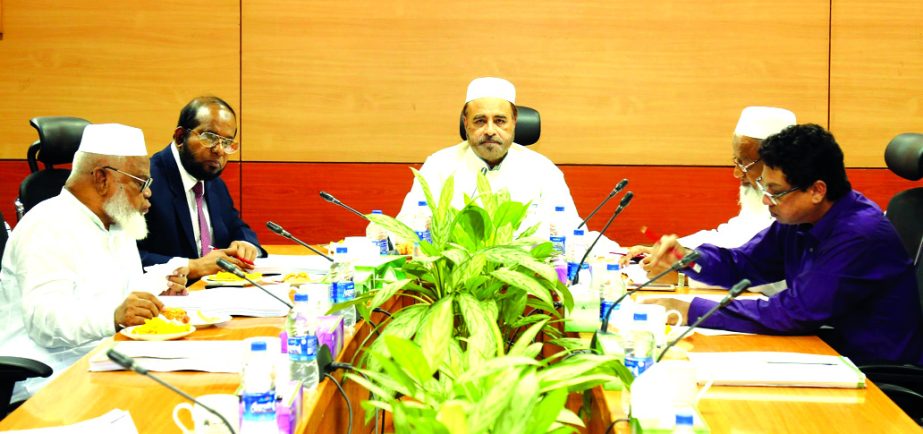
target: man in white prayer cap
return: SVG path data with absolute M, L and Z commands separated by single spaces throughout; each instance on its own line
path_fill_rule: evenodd
M 148 211 L 151 182 L 148 157 L 142 130 L 118 124 L 91 124 L 85 128 L 69 177 L 60 194 L 40 203 L 27 213 L 13 230 L 4 254 L 0 274 L 0 321 L 4 326 L 0 334 L 0 354 L 31 358 L 49 364 L 57 376 L 101 341 L 124 327 L 139 325 L 159 314 L 163 304 L 154 294 L 169 295 L 185 294 L 187 267 L 176 268 L 170 275 L 144 275 L 136 242 L 147 235 L 144 213 Z M 30 396 L 49 379 L 35 378 L 16 384 L 12 403 Z
M 514 142 L 517 116 L 516 89 L 512 83 L 502 78 L 482 77 L 471 81 L 468 87 L 462 117 L 467 139 L 453 146 L 439 150 L 427 158 L 420 170 L 434 195 L 438 195 L 446 179 L 454 175 L 454 188 L 453 206 L 462 208 L 465 193 L 473 198 L 477 192 L 476 180 L 478 173 L 484 173 L 494 191 L 507 189 L 512 199 L 524 203 L 531 202 L 532 209 L 520 229 L 525 229 L 541 221 L 547 221 L 557 207 L 563 208 L 565 230 L 574 230 L 581 222 L 563 174 L 559 168 L 548 158 Z M 410 191 L 406 196 L 397 218 L 409 224 L 425 194 L 415 178 Z M 535 236 L 544 237 L 548 235 L 548 225 L 542 225 Z M 613 247 L 606 239 L 598 245 L 600 250 Z
M 773 220 L 768 208 L 762 201 L 762 195 L 755 185 L 755 181 L 764 167 L 759 156 L 759 149 L 764 139 L 796 123 L 796 115 L 787 109 L 773 107 L 751 106 L 743 109 L 733 135 L 732 146 L 733 175 L 740 181 L 739 194 L 740 213 L 714 229 L 703 230 L 679 239 L 680 244 L 687 248 L 694 249 L 703 244 L 710 244 L 726 248 L 738 247 L 769 226 Z M 751 290 L 771 295 L 785 288 L 784 282 L 777 284 L 754 286 Z M 629 257 L 642 253 L 650 253 L 646 246 L 634 246 L 630 251 Z M 694 287 L 696 282 L 690 282 Z

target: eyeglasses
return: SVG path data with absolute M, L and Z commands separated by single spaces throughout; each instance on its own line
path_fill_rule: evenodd
M 778 193 L 773 193 L 769 192 L 763 183 L 762 176 L 761 176 L 756 179 L 755 183 L 761 194 L 767 198 L 772 205 L 778 205 L 780 199 L 790 193 L 800 189 L 799 187 L 794 187 L 786 191 Z
M 760 159 L 755 160 L 745 165 L 736 157 L 732 157 L 733 163 L 740 169 L 742 173 L 746 175 L 753 166 L 761 161 Z
M 149 188 L 153 182 L 153 178 L 150 177 L 146 179 L 141 178 L 130 174 L 110 166 L 104 166 L 101 168 L 114 171 L 129 177 L 139 182 L 140 184 L 140 191 L 143 192 Z
M 238 142 L 231 138 L 224 137 L 208 131 L 196 132 L 191 129 L 186 129 L 187 132 L 197 135 L 202 144 L 207 148 L 211 149 L 220 144 L 223 150 L 227 154 L 235 154 L 239 149 L 239 142 Z

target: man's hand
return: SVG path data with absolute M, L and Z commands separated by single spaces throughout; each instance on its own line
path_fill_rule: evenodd
M 114 313 L 114 320 L 116 328 L 126 327 L 144 324 L 144 320 L 152 318 L 158 315 L 163 307 L 163 303 L 153 295 L 146 292 L 132 292 L 116 309 Z
M 641 255 L 649 255 L 652 251 L 652 247 L 643 245 L 636 245 L 629 248 L 628 253 L 623 256 L 619 259 L 620 267 L 624 268 L 628 266 L 630 262 L 630 260 Z
M 189 273 L 189 267 L 179 267 L 171 275 L 167 276 L 168 284 L 168 288 L 159 295 L 164 296 L 181 295 L 183 296 L 188 294 L 186 287 L 187 281 L 187 276 Z
M 197 279 L 207 275 L 213 274 L 223 270 L 217 264 L 217 260 L 222 258 L 244 269 L 252 269 L 252 266 L 248 265 L 234 256 L 230 256 L 236 252 L 229 249 L 214 249 L 205 256 L 198 258 L 189 260 L 189 272 L 188 277 L 192 279 Z
M 684 322 L 678 325 L 686 325 L 687 322 L 690 303 L 685 301 L 674 298 L 669 298 L 665 297 L 663 298 L 649 298 L 642 301 L 645 304 L 657 304 L 665 307 L 666 311 L 675 310 L 681 314 Z M 671 316 L 667 314 L 668 322 Z M 670 325 L 676 325 L 675 323 Z
M 692 250 L 684 248 L 678 241 L 678 237 L 674 234 L 663 236 L 651 249 L 650 255 L 642 261 L 642 266 L 650 275 L 659 273 L 667 269 L 683 256 L 690 253 Z
M 259 250 L 251 243 L 244 241 L 233 241 L 225 251 L 229 255 L 236 257 L 249 265 L 248 269 L 252 269 L 254 260 L 259 255 Z

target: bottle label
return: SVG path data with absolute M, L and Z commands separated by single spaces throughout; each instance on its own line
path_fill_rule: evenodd
M 244 393 L 242 396 L 243 412 L 243 419 L 247 421 L 264 421 L 275 420 L 276 407 L 275 398 L 275 393 L 271 390 L 263 393 Z
M 562 236 L 551 236 L 550 239 L 554 249 L 556 251 L 560 254 L 565 254 L 565 249 L 566 237 Z
M 378 250 L 380 255 L 387 255 L 388 253 L 388 243 L 386 238 L 384 239 L 380 239 L 372 240 L 372 244 L 377 247 Z
M 432 243 L 432 241 L 431 234 L 429 230 L 425 230 L 421 231 L 415 231 L 415 232 L 420 239 L 422 241 L 426 241 Z
M 627 369 L 636 377 L 637 377 L 651 366 L 653 365 L 653 358 L 649 356 L 626 355 L 624 364 Z
M 612 307 L 614 303 L 614 300 L 601 300 L 600 307 L 600 311 L 599 315 L 600 321 L 604 321 L 606 319 L 605 316 L 608 311 L 609 315 L 609 322 L 611 325 L 611 319 L 612 315 L 618 311 L 621 306 L 619 305 Z
M 317 337 L 313 335 L 304 335 L 306 336 L 292 337 L 288 337 L 288 351 L 289 359 L 294 362 L 308 362 L 313 360 L 316 358 L 318 342 Z
M 576 275 L 578 270 L 577 266 L 578 264 L 574 262 L 569 262 L 568 261 L 567 266 L 568 279 L 572 282 Z
M 339 303 L 355 299 L 355 286 L 353 281 L 345 281 L 343 282 L 335 282 L 331 284 L 331 298 L 334 303 Z

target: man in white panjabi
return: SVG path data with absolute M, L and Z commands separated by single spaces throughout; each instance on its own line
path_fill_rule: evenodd
M 762 195 L 753 183 L 763 170 L 758 151 L 763 140 L 789 126 L 796 124 L 796 117 L 793 112 L 783 108 L 756 106 L 751 106 L 743 109 L 733 135 L 732 146 L 733 175 L 740 181 L 739 192 L 740 213 L 714 229 L 702 230 L 679 239 L 679 243 L 687 248 L 693 249 L 703 244 L 710 244 L 726 248 L 738 247 L 769 226 L 773 221 L 767 206 L 763 204 Z M 754 286 L 751 291 L 772 295 L 786 288 L 784 281 L 771 284 Z M 630 249 L 630 256 L 647 251 L 646 246 L 635 246 Z M 700 286 L 698 282 L 690 280 L 690 286 Z
M 0 277 L 0 321 L 4 326 L 0 334 L 0 354 L 31 358 L 52 366 L 54 378 L 105 338 L 124 327 L 143 324 L 144 320 L 158 315 L 163 305 L 154 294 L 185 294 L 187 267 L 176 268 L 170 276 L 143 274 L 136 241 L 148 235 L 144 215 L 149 207 L 150 185 L 148 156 L 141 130 L 118 124 L 102 124 L 86 126 L 73 164 L 72 171 L 60 194 L 37 205 L 14 228 L 3 256 Z M 12 401 L 16 402 L 31 395 L 50 379 L 35 378 L 16 384 Z
M 453 207 L 464 207 L 464 194 L 474 198 L 477 192 L 476 180 L 478 173 L 484 173 L 494 191 L 508 190 L 512 199 L 524 203 L 531 201 L 531 208 L 522 230 L 538 222 L 547 222 L 557 206 L 563 207 L 565 231 L 572 231 L 582 222 L 561 170 L 548 158 L 514 142 L 517 113 L 515 104 L 516 92 L 515 86 L 504 78 L 482 77 L 470 81 L 462 114 L 467 139 L 453 146 L 439 150 L 427 158 L 420 170 L 436 199 L 446 179 L 454 175 Z M 414 179 L 411 189 L 406 196 L 397 219 L 409 224 L 420 202 L 426 199 L 418 181 Z M 618 248 L 616 243 L 603 239 L 598 246 L 602 249 Z M 543 223 L 535 237 L 548 237 L 548 227 Z

